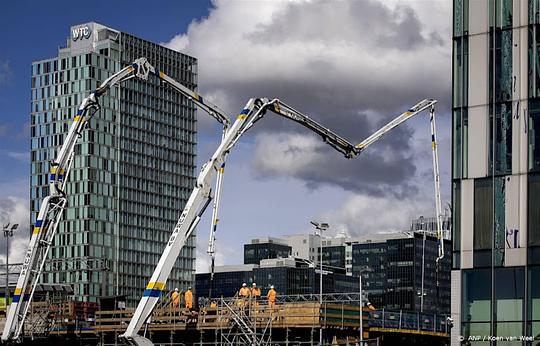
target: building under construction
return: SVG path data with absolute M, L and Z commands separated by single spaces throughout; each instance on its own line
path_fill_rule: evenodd
M 274 306 L 270 307 L 265 299 L 254 300 L 235 297 L 210 300 L 200 299 L 195 309 L 175 308 L 171 302 L 171 295 L 167 294 L 161 299 L 151 319 L 143 327 L 142 334 L 153 341 L 155 345 L 316 345 L 322 336 L 323 345 L 354 345 L 364 340 L 364 345 L 394 345 L 398 343 L 421 345 L 448 345 L 451 325 L 446 315 L 421 314 L 401 311 L 372 310 L 365 308 L 360 315 L 360 294 L 337 294 L 280 296 Z M 53 300 L 45 291 L 41 301 L 32 303 L 24 329 L 24 339 L 27 344 L 49 345 L 53 342 L 60 345 L 120 345 L 119 337 L 132 317 L 135 310 L 123 308 L 125 297 L 102 298 L 101 308 L 97 303 Z

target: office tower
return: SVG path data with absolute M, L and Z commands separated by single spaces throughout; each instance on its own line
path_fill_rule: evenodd
M 454 0 L 453 43 L 453 224 L 452 314 L 455 327 L 452 331 L 452 345 L 460 345 L 459 338 L 477 335 L 491 335 L 495 337 L 538 336 L 540 332 L 540 229 L 540 214 L 538 210 L 540 199 L 540 131 L 540 30 L 539 1 L 498 0 L 486 1 Z M 472 345 L 487 345 L 491 342 L 471 341 Z M 503 344 L 522 345 L 521 340 Z
M 73 283 L 76 299 L 95 302 L 100 296 L 125 295 L 130 306 L 139 300 L 194 185 L 196 142 L 196 121 L 194 104 L 151 76 L 147 82 L 134 78 L 114 87 L 100 99 L 101 110 L 94 115 L 75 148 L 74 162 L 66 189 L 68 204 L 51 248 L 42 282 Z M 72 27 L 65 47 L 59 48 L 57 57 L 34 62 L 32 66 L 31 123 L 31 224 L 35 222 L 41 200 L 48 194 L 47 177 L 50 165 L 62 143 L 80 102 L 105 79 L 139 57 L 146 57 L 152 65 L 192 89 L 197 88 L 197 59 L 114 29 L 92 22 Z M 194 283 L 195 254 L 193 236 L 179 257 L 168 281 L 168 288 L 185 287 Z

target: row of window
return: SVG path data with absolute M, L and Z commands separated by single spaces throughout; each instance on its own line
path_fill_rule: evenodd
M 514 248 L 505 225 L 506 208 L 505 181 L 504 177 L 474 179 L 474 204 L 473 221 L 474 225 L 473 240 L 473 247 L 475 251 L 474 266 L 490 266 L 492 262 L 491 255 L 491 249 L 495 251 L 494 266 L 502 266 L 504 262 L 504 252 L 508 242 Z M 532 173 L 528 175 L 527 207 L 528 211 L 527 233 L 528 237 L 526 244 L 530 247 L 540 246 L 540 216 L 534 207 L 540 204 L 540 174 Z M 454 181 L 453 186 L 453 203 L 454 207 L 453 220 L 453 239 L 460 239 L 461 235 L 461 186 L 459 181 Z M 454 258 L 454 267 L 459 268 L 459 260 L 460 242 L 456 240 L 453 244 Z

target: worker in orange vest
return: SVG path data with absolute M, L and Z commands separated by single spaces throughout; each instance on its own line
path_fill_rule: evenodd
M 249 288 L 248 288 L 246 283 L 243 283 L 241 288 L 239 292 L 239 296 L 242 298 L 249 298 L 249 297 L 251 293 Z
M 172 303 L 173 307 L 175 310 L 178 309 L 180 301 L 180 296 L 178 292 L 178 287 L 177 289 L 176 287 L 171 296 L 172 300 Z
M 188 287 L 188 289 L 185 293 L 184 297 L 185 303 L 185 307 L 190 310 L 193 308 L 193 295 L 192 288 L 190 287 Z
M 243 307 L 247 305 L 247 302 L 249 298 L 251 293 L 249 288 L 248 288 L 246 283 L 244 282 L 242 285 L 242 286 L 239 291 L 239 296 L 240 300 L 239 301 L 239 306 Z
M 269 307 L 273 308 L 275 306 L 277 293 L 276 292 L 273 285 L 272 286 L 271 284 L 270 289 L 267 294 L 268 303 Z
M 256 283 L 253 283 L 252 286 L 251 293 L 251 297 L 254 303 L 254 305 L 258 306 L 258 304 L 259 304 L 257 300 L 260 299 L 261 294 L 261 290 L 257 287 Z

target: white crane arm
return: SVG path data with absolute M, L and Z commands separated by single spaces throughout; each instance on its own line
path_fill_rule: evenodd
M 438 247 L 438 256 L 435 262 L 438 262 L 444 258 L 444 243 L 445 237 L 443 233 L 442 226 L 443 220 L 441 195 L 440 182 L 439 162 L 438 153 L 438 145 L 436 135 L 436 131 L 435 110 L 434 106 L 431 106 L 429 111 L 430 113 L 430 126 L 431 130 L 432 152 L 433 173 L 434 179 L 435 200 L 436 208 L 436 222 L 437 228 L 436 235 L 439 242 Z
M 67 201 L 64 191 L 65 184 L 71 168 L 75 145 L 90 118 L 99 108 L 97 98 L 104 93 L 112 86 L 134 75 L 143 79 L 147 79 L 151 67 L 144 58 L 140 58 L 105 80 L 98 88 L 82 101 L 64 142 L 55 160 L 50 163 L 49 188 L 49 195 L 43 199 L 32 233 L 28 248 L 25 255 L 11 304 L 7 312 L 5 324 L 1 339 L 4 341 L 17 340 L 20 336 L 26 315 L 42 270 L 48 252 Z
M 249 118 L 258 116 L 259 107 L 254 99 L 250 99 L 246 106 L 225 134 L 220 144 L 210 159 L 202 167 L 195 186 L 159 261 L 128 326 L 124 334 L 120 335 L 121 340 L 130 345 L 154 345 L 151 341 L 137 334 L 141 327 L 150 316 L 161 295 L 177 257 L 200 220 L 202 215 L 211 201 L 211 182 L 220 170 L 229 151 L 237 142 Z
M 262 99 L 264 102 L 263 108 L 268 109 L 279 115 L 294 121 L 314 132 L 322 137 L 323 141 L 328 144 L 348 158 L 356 156 L 359 152 L 355 147 L 355 145 L 351 143 L 333 131 L 323 126 L 306 115 L 305 115 L 288 105 L 278 99 L 274 99 L 270 101 L 267 99 Z
M 76 144 L 91 117 L 99 110 L 98 98 L 105 93 L 113 86 L 134 77 L 144 80 L 148 79 L 149 74 L 153 74 L 187 97 L 219 121 L 226 128 L 230 122 L 228 117 L 223 114 L 217 107 L 210 103 L 204 102 L 202 97 L 156 69 L 144 58 L 139 58 L 102 82 L 99 87 L 81 102 L 65 140 L 60 149 L 56 159 L 50 163 L 49 188 L 49 195 L 43 199 L 32 234 L 17 283 L 12 303 L 9 307 L 6 317 L 6 321 L 1 339 L 5 341 L 19 339 L 27 312 L 44 265 L 48 252 L 67 202 L 64 189 L 73 160 L 74 150 Z
M 421 101 L 407 111 L 402 113 L 397 117 L 385 125 L 360 143 L 356 145 L 357 150 L 358 148 L 359 153 L 366 149 L 367 147 L 380 139 L 387 133 L 394 128 L 398 126 L 410 118 L 419 113 L 435 105 L 438 101 L 431 99 L 426 99 Z

